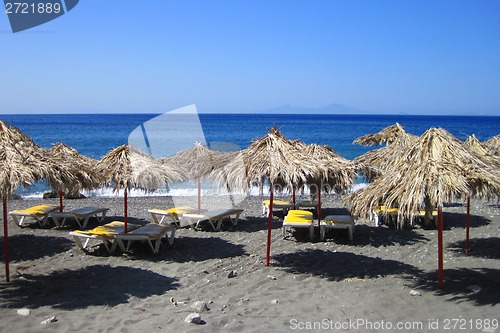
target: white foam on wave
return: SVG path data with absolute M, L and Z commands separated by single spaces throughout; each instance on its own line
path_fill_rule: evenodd
M 140 189 L 131 189 L 128 194 L 129 197 L 168 197 L 197 197 L 198 193 L 198 189 L 194 184 L 188 183 L 183 184 L 178 184 L 168 189 L 160 189 L 153 191 L 144 191 Z M 257 185 L 246 191 L 235 191 L 229 192 L 221 190 L 213 186 L 202 186 L 200 191 L 202 196 L 225 196 L 229 195 L 248 196 L 252 196 L 269 195 L 269 186 L 265 185 L 261 194 Z M 120 197 L 124 195 L 123 190 L 114 191 L 110 186 L 106 188 L 101 188 L 90 191 L 83 191 L 81 192 L 85 197 L 107 198 Z M 21 197 L 26 200 L 38 200 L 43 198 L 43 194 L 51 190 L 47 190 L 45 191 L 39 191 L 21 194 Z M 355 183 L 348 192 L 352 192 L 366 187 L 369 183 Z M 309 187 L 302 190 L 297 191 L 296 195 L 310 195 Z M 291 192 L 286 189 L 279 193 L 285 196 L 292 196 Z

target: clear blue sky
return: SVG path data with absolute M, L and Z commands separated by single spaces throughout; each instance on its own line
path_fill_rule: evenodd
M 53 21 L 27 31 L 12 34 L 6 13 L 0 13 L 0 50 L 2 65 L 0 80 L 0 113 L 34 113 L 137 112 L 160 113 L 194 103 L 200 112 L 250 112 L 288 105 L 317 108 L 336 103 L 375 113 L 410 113 L 435 112 L 449 114 L 471 112 L 500 116 L 500 0 L 385 1 L 281 0 L 262 1 L 172 0 L 82 0 L 72 11 Z

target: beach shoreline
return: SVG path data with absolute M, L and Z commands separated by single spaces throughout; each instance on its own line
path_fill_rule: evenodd
M 388 325 L 422 323 L 414 330 L 432 332 L 447 331 L 446 322 L 454 318 L 466 320 L 465 325 L 475 325 L 470 331 L 483 331 L 487 320 L 499 320 L 500 244 L 499 232 L 500 208 L 496 202 L 471 201 L 471 254 L 465 255 L 462 248 L 465 237 L 465 207 L 459 202 L 445 208 L 445 287 L 441 291 L 437 286 L 437 231 L 419 228 L 393 231 L 385 226 L 377 228 L 367 221 L 358 220 L 352 244 L 343 230 L 328 235 L 326 242 L 311 241 L 302 232 L 283 239 L 281 233 L 282 214 L 277 210 L 273 223 L 270 267 L 264 266 L 267 220 L 262 214 L 261 197 L 247 197 L 237 205 L 245 211 L 237 225 L 225 224 L 220 232 L 183 229 L 177 231 L 174 244 L 153 255 L 145 244 L 137 244 L 131 253 L 109 255 L 101 247 L 87 255 L 77 248 L 68 232 L 77 228 L 74 224 L 63 228 L 41 228 L 35 225 L 21 228 L 9 221 L 9 235 L 11 259 L 11 283 L 6 283 L 3 268 L 1 276 L 0 303 L 3 308 L 0 317 L 4 330 L 35 331 L 47 328 L 55 332 L 82 331 L 136 331 L 147 329 L 159 331 L 210 332 L 223 331 L 232 332 L 353 331 L 389 331 Z M 128 203 L 129 222 L 144 224 L 152 220 L 147 210 L 151 208 L 168 208 L 174 202 L 166 197 L 131 197 Z M 123 219 L 123 197 L 64 200 L 65 210 L 86 206 L 98 206 L 110 208 L 105 222 Z M 324 196 L 321 215 L 345 212 L 347 208 L 338 196 Z M 58 199 L 9 200 L 9 211 L 41 203 L 58 204 Z M 184 319 L 192 312 L 199 312 L 203 321 L 202 325 L 185 323 Z M 202 197 L 202 207 L 210 208 L 216 204 L 218 196 Z M 210 310 L 200 311 L 192 307 L 198 301 L 204 301 Z M 39 323 L 53 316 L 57 319 L 46 327 Z M 26 317 L 15 312 L 22 308 L 31 309 Z M 196 205 L 196 198 L 190 197 L 186 201 Z M 98 225 L 92 219 L 89 228 Z M 476 322 L 484 327 L 477 330 Z

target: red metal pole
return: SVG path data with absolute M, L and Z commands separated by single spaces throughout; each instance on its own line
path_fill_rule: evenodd
M 124 191 L 124 233 L 127 233 L 127 219 L 128 215 L 127 210 L 128 212 L 127 194 L 127 188 L 125 188 Z
M 470 226 L 470 196 L 468 196 L 467 199 L 467 206 L 466 225 L 466 236 L 465 249 L 465 253 L 468 254 L 469 252 L 469 240 L 470 232 L 469 234 Z
M 59 189 L 59 202 L 60 206 L 59 208 L 60 212 L 63 212 L 63 193 L 62 189 Z
M 273 210 L 273 195 L 274 191 L 272 183 L 271 185 L 270 202 L 269 206 L 268 223 L 267 243 L 266 256 L 266 266 L 269 266 L 270 255 L 271 237 L 272 224 Z
M 318 217 L 318 232 L 320 236 L 321 234 L 321 225 L 320 227 L 321 219 L 321 186 L 318 190 L 318 205 L 317 209 Z
M 439 288 L 443 289 L 444 283 L 443 259 L 443 224 L 442 207 L 438 207 L 438 282 Z
M 10 262 L 9 258 L 9 254 L 8 233 L 8 224 L 7 203 L 7 199 L 4 195 L 3 200 L 3 210 L 4 232 L 4 260 L 5 264 L 6 280 L 8 282 L 10 281 L 9 262 Z
M 294 185 L 292 188 L 292 197 L 293 209 L 296 209 L 296 193 Z
M 198 193 L 197 191 L 198 197 L 198 213 L 202 212 L 201 211 L 201 182 L 199 178 L 198 178 L 197 182 L 198 188 Z

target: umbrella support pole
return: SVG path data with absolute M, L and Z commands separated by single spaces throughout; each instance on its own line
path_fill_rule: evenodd
M 438 285 L 440 289 L 442 289 L 444 285 L 444 281 L 443 260 L 443 222 L 442 207 L 438 207 Z
M 127 210 L 128 212 L 127 188 L 125 188 L 124 191 L 124 233 L 127 233 L 127 219 L 128 215 Z
M 7 203 L 7 199 L 4 194 L 3 199 L 3 211 L 4 233 L 4 259 L 5 265 L 6 281 L 8 282 L 10 281 L 9 262 L 10 262 L 9 258 L 9 254 L 8 233 L 8 224 Z
M 266 254 L 266 266 L 269 266 L 270 255 L 271 237 L 272 224 L 273 212 L 273 204 L 274 192 L 273 185 L 271 185 L 270 200 L 269 206 L 268 223 L 267 243 Z
M 198 214 L 202 213 L 201 212 L 201 180 L 198 178 L 197 182 L 198 188 L 197 194 L 198 198 L 198 207 L 197 205 L 198 210 Z
M 318 190 L 318 204 L 317 208 L 318 222 L 318 234 L 321 235 L 321 185 L 320 188 Z
M 467 199 L 467 206 L 466 225 L 466 234 L 465 249 L 465 253 L 468 254 L 469 252 L 469 248 L 470 224 L 470 196 L 468 196 Z
M 60 204 L 59 211 L 62 212 L 63 212 L 63 193 L 62 189 L 59 189 L 59 206 Z

